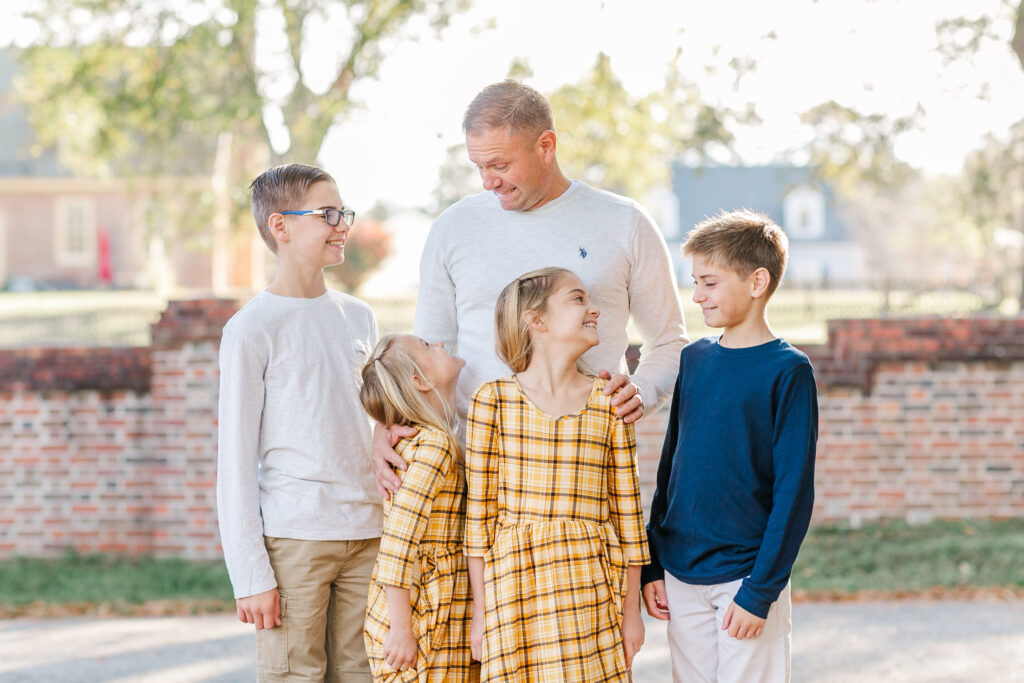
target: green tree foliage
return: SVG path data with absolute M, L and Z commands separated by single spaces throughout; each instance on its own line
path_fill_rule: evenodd
M 221 175 L 223 187 L 212 190 L 231 200 L 233 225 L 242 224 L 249 180 L 267 165 L 287 161 L 315 162 L 326 133 L 355 106 L 349 94 L 356 80 L 375 77 L 388 51 L 426 21 L 437 30 L 470 3 L 466 0 L 38 0 L 33 17 L 40 27 L 39 41 L 18 55 L 24 72 L 19 89 L 43 144 L 58 144 L 63 162 L 75 171 L 91 175 L 183 177 Z M 186 204 L 209 207 L 207 214 L 188 213 L 199 224 L 215 216 L 219 199 L 199 189 L 199 201 L 184 200 Z
M 908 116 L 893 118 L 878 113 L 863 114 L 852 108 L 831 101 L 815 107 L 801 114 L 801 121 L 812 134 L 804 149 L 812 166 L 848 198 L 867 187 L 897 189 L 913 179 L 914 171 L 910 166 L 897 158 L 894 152 L 895 138 L 913 128 L 922 112 L 920 108 Z
M 1000 151 L 997 137 L 990 137 L 984 149 L 968 160 L 961 178 L 925 178 L 894 155 L 894 139 L 915 127 L 923 112 L 920 108 L 902 118 L 862 113 L 833 101 L 811 109 L 801 116 L 810 136 L 801 150 L 821 176 L 833 185 L 841 197 L 841 209 L 867 245 L 875 274 L 888 280 L 906 277 L 953 277 L 987 291 L 1001 268 L 993 248 L 996 223 L 1004 227 L 1012 210 L 1007 198 L 1014 196 L 1012 164 L 1014 143 Z M 936 25 L 937 49 L 947 63 L 970 58 L 988 41 L 1007 41 L 1009 24 L 1015 26 L 1010 42 L 1016 58 L 1024 65 L 1024 0 L 1004 0 L 1001 11 L 994 15 L 960 16 L 941 21 Z M 988 84 L 978 83 L 978 97 L 985 97 Z
M 1021 222 L 1024 217 L 1024 118 L 1011 127 L 1008 138 L 989 134 L 980 148 L 969 154 L 965 162 L 964 175 L 969 212 L 977 218 L 980 224 L 994 228 L 1024 226 Z
M 137 159 L 137 151 L 154 151 L 155 164 L 170 151 L 194 160 L 194 150 L 167 149 L 179 137 L 205 139 L 208 150 L 213 145 L 208 136 L 226 130 L 261 136 L 249 142 L 269 144 L 277 125 L 287 131 L 287 143 L 273 157 L 314 161 L 327 131 L 351 108 L 350 88 L 357 79 L 375 76 L 389 47 L 402 37 L 413 17 L 425 17 L 440 29 L 468 0 L 271 0 L 223 0 L 219 2 L 132 0 L 42 0 L 34 16 L 43 31 L 38 45 L 26 49 L 21 59 L 27 70 L 23 90 L 44 141 L 55 142 L 65 130 L 89 133 L 67 159 L 77 165 L 112 164 Z M 280 54 L 272 54 L 279 42 Z
M 553 109 L 558 138 L 557 159 L 566 175 L 627 196 L 642 198 L 655 188 L 668 186 L 672 164 L 687 154 L 694 163 L 714 157 L 720 159 L 731 156 L 732 126 L 757 121 L 751 106 L 741 111 L 714 105 L 704 100 L 697 85 L 683 76 L 678 53 L 668 66 L 664 88 L 641 96 L 629 92 L 615 74 L 608 56 L 600 53 L 594 64 L 577 83 L 564 85 L 547 95 Z M 481 190 L 477 173 L 466 157 L 465 145 L 450 147 L 441 168 L 435 195 L 439 212 L 464 196 Z M 528 81 L 533 74 L 527 61 L 518 58 L 510 65 L 508 77 Z M 733 62 L 730 67 L 739 77 L 750 67 Z
M 683 76 L 678 56 L 669 64 L 664 88 L 639 97 L 627 91 L 612 69 L 609 57 L 600 53 L 594 65 L 578 83 L 564 85 L 548 96 L 555 114 L 559 143 L 558 160 L 566 174 L 629 196 L 642 197 L 655 187 L 668 185 L 672 163 L 690 151 L 697 160 L 728 155 L 733 140 L 730 125 L 754 121 L 752 110 L 738 111 L 713 105 L 704 99 L 697 85 Z
M 464 197 L 474 194 L 482 190 L 479 176 L 474 166 L 469 162 L 464 142 L 450 147 L 446 150 L 446 156 L 438 171 L 438 181 L 433 193 L 436 204 L 434 209 L 437 214 L 441 212 Z
M 967 225 L 976 235 L 990 276 L 994 279 L 1002 296 L 1017 298 L 1018 302 L 1024 302 L 1024 208 L 1024 118 L 1011 127 L 1008 135 L 988 135 L 980 148 L 968 155 L 960 180 L 961 209 Z
M 1012 24 L 1013 30 L 1009 45 L 1024 68 L 1024 0 L 1003 0 L 1003 12 L 999 16 L 955 17 L 940 22 L 936 28 L 940 51 L 948 62 L 970 56 L 977 52 L 984 41 L 1001 40 L 999 28 L 1000 24 L 1007 21 Z
M 356 222 L 346 242 L 345 250 L 346 254 L 345 262 L 342 266 L 325 271 L 331 281 L 349 291 L 355 291 L 391 252 L 393 236 L 381 223 L 372 218 L 363 218 Z
M 1011 46 L 1024 68 L 1024 0 L 1021 1 L 1016 10 L 1015 27 L 1014 35 L 1011 42 Z
M 1024 306 L 1024 250 L 1020 247 L 1024 241 L 1024 118 L 1005 131 L 986 136 L 981 147 L 967 157 L 961 176 L 957 195 L 960 200 L 961 225 L 973 234 L 983 260 L 985 273 L 994 280 L 1001 296 L 1016 297 L 1019 306 Z M 1001 13 L 996 16 L 956 17 L 940 23 L 936 28 L 939 41 L 939 48 L 947 62 L 973 58 L 984 42 L 1004 43 L 1009 34 L 1009 47 L 1024 69 L 1024 0 L 1004 0 Z M 983 83 L 982 96 L 988 85 Z
M 908 116 L 893 118 L 877 113 L 865 114 L 831 100 L 804 112 L 800 117 L 808 136 L 801 150 L 818 176 L 829 183 L 836 192 L 838 203 L 832 210 L 838 210 L 866 250 L 869 275 L 882 282 L 922 276 L 907 267 L 906 252 L 913 247 L 912 230 L 903 213 L 911 188 L 921 178 L 915 169 L 897 158 L 894 151 L 895 137 L 913 128 L 922 111 L 920 107 Z

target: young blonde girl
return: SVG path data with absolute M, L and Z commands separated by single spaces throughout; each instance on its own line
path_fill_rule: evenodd
M 635 440 L 632 426 L 622 423 L 602 391 L 605 381 L 586 372 L 579 358 L 598 342 L 597 322 L 599 313 L 579 279 L 567 269 L 549 268 L 527 273 L 503 288 L 495 309 L 497 352 L 515 374 L 481 385 L 471 402 L 467 426 L 467 513 L 466 550 L 473 594 L 472 649 L 481 660 L 483 681 L 628 681 L 631 661 L 644 639 L 639 604 L 639 568 L 649 560 L 634 456 Z
M 461 450 L 453 428 L 455 384 L 465 361 L 449 355 L 440 344 L 430 344 L 412 335 L 389 335 L 382 338 L 362 372 L 361 402 L 371 417 L 386 426 L 406 425 L 418 428 L 418 433 L 397 443 L 396 450 L 408 462 L 401 487 L 385 505 L 384 528 L 369 593 L 363 638 L 375 681 L 461 682 L 478 680 L 479 667 L 471 663 L 468 636 L 470 614 L 468 579 L 463 552 L 465 482 Z

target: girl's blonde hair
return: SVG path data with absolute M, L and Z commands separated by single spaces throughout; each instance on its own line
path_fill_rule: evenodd
M 461 449 L 456 433 L 457 417 L 446 399 L 433 389 L 440 401 L 443 414 L 412 384 L 412 376 L 417 375 L 426 380 L 422 371 L 411 355 L 395 342 L 403 335 L 387 334 L 379 341 L 371 357 L 362 369 L 362 385 L 360 391 L 360 400 L 370 417 L 388 427 L 397 425 L 434 427 L 443 431 L 451 443 L 457 458 L 461 458 Z
M 529 329 L 524 317 L 525 312 L 531 310 L 539 313 L 545 310 L 548 300 L 564 276 L 574 274 L 571 270 L 559 267 L 548 267 L 526 273 L 504 287 L 498 297 L 495 309 L 495 323 L 496 353 L 514 373 L 524 372 L 529 366 L 533 355 L 533 348 L 529 333 Z M 578 363 L 581 371 L 585 371 L 585 367 Z

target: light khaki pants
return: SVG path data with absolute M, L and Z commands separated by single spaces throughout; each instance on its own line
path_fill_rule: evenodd
M 670 618 L 667 629 L 674 683 L 789 683 L 791 673 L 791 593 L 789 583 L 770 608 L 762 634 L 754 639 L 737 640 L 721 629 L 724 617 L 743 580 L 708 586 L 683 583 L 665 572 L 665 586 Z
M 370 579 L 380 539 L 348 541 L 316 541 L 266 537 L 265 542 L 280 594 L 282 626 L 257 631 L 257 652 L 259 681 L 270 683 L 281 681 L 326 681 L 338 683 L 370 683 L 372 679 L 363 643 L 362 628 L 365 616 Z

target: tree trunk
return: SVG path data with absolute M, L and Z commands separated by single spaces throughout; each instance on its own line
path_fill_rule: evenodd
M 214 210 L 212 230 L 213 236 L 211 259 L 211 282 L 213 293 L 217 296 L 227 296 L 230 284 L 230 226 L 231 200 L 229 192 L 229 175 L 232 152 L 232 133 L 224 130 L 218 136 L 213 175 L 211 181 L 214 199 Z
M 1016 18 L 1015 32 L 1011 42 L 1012 48 L 1024 68 L 1024 0 L 1022 0 L 1017 9 Z

